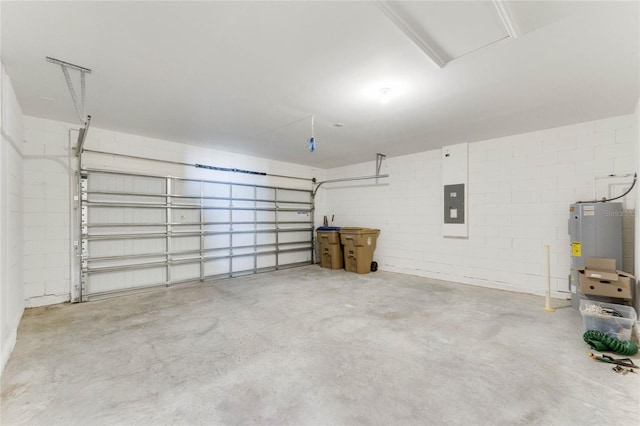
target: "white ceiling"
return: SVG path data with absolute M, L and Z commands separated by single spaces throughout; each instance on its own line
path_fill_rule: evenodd
M 639 2 L 506 2 L 519 36 L 510 38 L 491 2 L 391 2 L 381 5 L 365 1 L 345 2 L 19 2 L 1 1 L 1 56 L 25 114 L 80 123 L 59 66 L 44 61 L 47 55 L 94 70 L 87 78 L 88 114 L 92 115 L 92 126 L 325 168 L 373 160 L 377 151 L 390 157 L 433 149 L 450 144 L 480 140 L 633 112 L 639 93 Z M 449 61 L 441 69 L 383 10 L 385 6 L 396 11 L 411 28 Z M 316 153 L 307 151 L 312 113 L 315 117 Z M 389 102 L 380 102 L 379 88 L 391 87 Z

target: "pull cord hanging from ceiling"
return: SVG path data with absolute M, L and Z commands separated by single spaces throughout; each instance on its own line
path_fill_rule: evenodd
M 309 140 L 308 141 L 308 148 L 310 152 L 314 152 L 316 148 L 316 146 L 314 134 L 314 115 L 312 115 L 311 118 L 311 136 Z

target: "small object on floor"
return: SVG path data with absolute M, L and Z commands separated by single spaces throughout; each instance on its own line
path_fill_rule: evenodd
M 635 373 L 637 372 L 633 369 L 631 368 L 624 368 L 618 365 L 617 365 L 611 369 L 617 373 L 620 373 L 624 375 L 628 374 L 629 373 Z
M 373 261 L 370 268 L 371 272 L 374 272 L 378 270 L 378 266 L 377 262 Z
M 621 341 L 615 338 L 610 337 L 599 331 L 595 330 L 589 330 L 584 333 L 583 340 L 593 349 L 599 351 L 612 351 L 624 355 L 634 355 L 639 351 L 637 346 L 632 340 L 625 341 Z
M 638 366 L 633 362 L 633 360 L 629 358 L 614 358 L 608 355 L 600 354 L 602 355 L 596 355 L 592 353 L 587 354 L 593 359 L 599 361 L 614 364 L 618 367 L 627 367 L 631 369 L 636 368 L 637 370 Z M 633 372 L 635 371 L 630 371 Z

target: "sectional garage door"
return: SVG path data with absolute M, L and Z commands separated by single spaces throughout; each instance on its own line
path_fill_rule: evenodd
M 308 190 L 228 182 L 188 179 L 99 170 L 83 170 L 81 174 L 81 300 L 151 287 L 241 275 L 309 264 L 312 260 L 313 216 L 312 192 Z

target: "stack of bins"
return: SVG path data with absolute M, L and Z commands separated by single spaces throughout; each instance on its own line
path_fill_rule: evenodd
M 333 269 L 343 269 L 343 252 L 340 240 L 340 227 L 334 227 L 322 226 L 317 228 L 317 239 L 319 243 L 319 255 L 321 267 Z
M 351 272 L 355 272 L 359 274 L 365 274 L 370 272 L 377 240 L 380 231 L 379 229 L 348 227 L 343 227 L 340 232 L 340 239 L 344 247 L 344 263 L 346 271 Z

